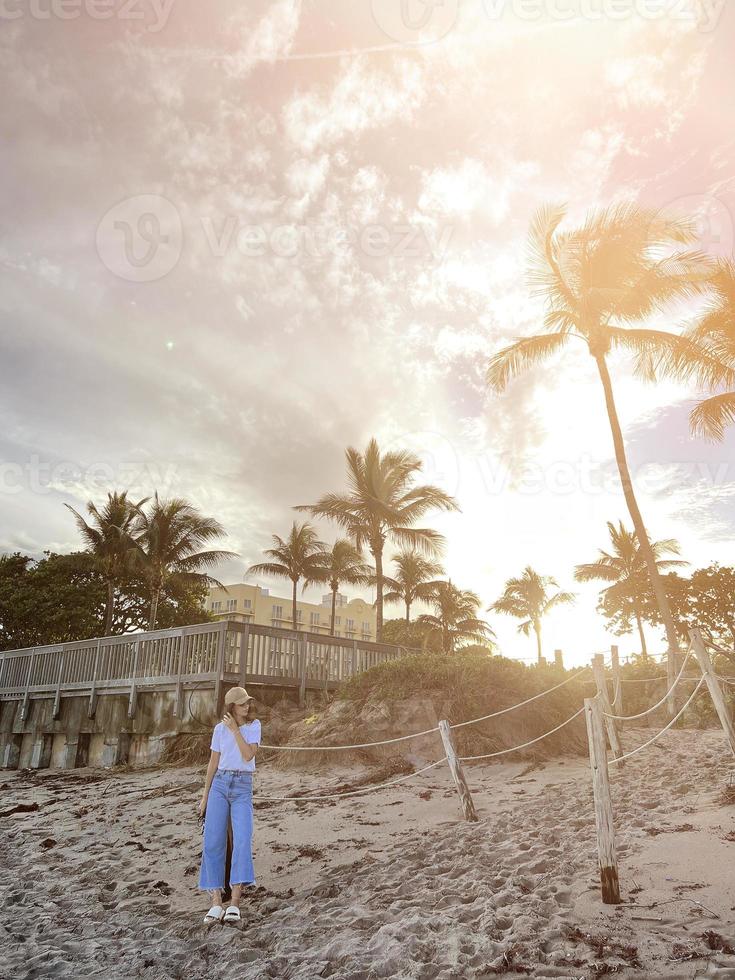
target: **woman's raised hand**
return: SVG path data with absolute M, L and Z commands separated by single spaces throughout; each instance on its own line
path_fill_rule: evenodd
M 223 718 L 223 722 L 228 729 L 234 733 L 235 733 L 240 729 L 233 717 L 230 713 L 225 713 Z
M 198 809 L 198 818 L 203 819 L 205 815 L 207 804 L 207 800 L 204 798 L 202 798 L 199 804 Z

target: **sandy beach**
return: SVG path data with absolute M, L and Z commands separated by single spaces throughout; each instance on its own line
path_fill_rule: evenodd
M 45 977 L 198 978 L 443 978 L 507 976 L 576 977 L 735 978 L 735 805 L 723 805 L 720 796 L 735 769 L 720 731 L 672 731 L 612 776 L 623 905 L 606 907 L 600 902 L 589 774 L 584 757 L 471 765 L 467 773 L 480 817 L 479 824 L 465 824 L 445 765 L 408 782 L 347 799 L 316 804 L 260 804 L 256 809 L 255 856 L 258 885 L 243 899 L 243 928 L 202 925 L 208 901 L 196 888 L 201 842 L 194 811 L 202 786 L 202 767 L 21 772 L 2 775 L 2 921 L 0 928 L 2 975 L 23 980 Z M 324 792 L 366 776 L 367 767 L 279 771 L 266 760 L 259 765 L 257 792 L 264 796 L 303 791 Z M 626 731 L 626 745 L 638 744 L 651 734 L 643 730 Z

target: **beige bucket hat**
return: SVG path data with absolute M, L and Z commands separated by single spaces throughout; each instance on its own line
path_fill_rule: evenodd
M 244 688 L 238 686 L 229 689 L 226 693 L 224 701 L 225 705 L 232 704 L 243 705 L 255 700 L 252 696 L 250 696 Z

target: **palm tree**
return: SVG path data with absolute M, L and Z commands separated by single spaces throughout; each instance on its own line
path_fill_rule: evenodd
M 394 450 L 382 454 L 375 439 L 371 439 L 364 453 L 350 447 L 346 451 L 349 492 L 325 494 L 316 504 L 298 506 L 296 510 L 304 510 L 316 517 L 326 517 L 345 529 L 359 550 L 367 547 L 374 560 L 376 588 L 376 638 L 381 639 L 383 620 L 383 550 L 387 539 L 434 556 L 444 541 L 437 531 L 429 528 L 415 528 L 414 524 L 432 510 L 459 510 L 454 499 L 434 485 L 415 485 L 414 480 L 422 467 L 420 459 L 408 451 Z
M 510 578 L 506 583 L 503 595 L 488 608 L 492 611 L 509 615 L 523 620 L 518 627 L 518 631 L 528 636 L 533 628 L 536 638 L 538 664 L 542 663 L 542 618 L 558 606 L 574 602 L 575 594 L 568 592 L 558 592 L 550 597 L 548 589 L 558 587 L 558 583 L 551 576 L 542 576 L 528 565 L 520 578 Z
M 331 597 L 330 635 L 334 636 L 335 630 L 336 598 L 341 582 L 356 585 L 368 585 L 374 580 L 373 570 L 364 560 L 361 554 L 349 539 L 341 538 L 336 540 L 331 548 L 325 546 L 323 551 L 317 557 L 320 580 L 329 584 Z
M 394 577 L 384 577 L 384 584 L 390 590 L 382 596 L 384 603 L 404 602 L 406 611 L 406 623 L 410 623 L 410 610 L 413 603 L 418 600 L 430 600 L 433 593 L 434 578 L 444 573 L 441 564 L 426 558 L 412 548 L 393 555 L 393 561 L 398 568 Z
M 202 551 L 198 549 L 223 535 L 225 531 L 216 520 L 202 516 L 192 505 L 182 498 L 160 499 L 156 492 L 150 512 L 139 511 L 134 530 L 136 545 L 136 563 L 149 587 L 151 600 L 149 620 L 149 630 L 155 628 L 160 597 L 167 585 L 172 582 L 222 587 L 220 583 L 205 571 L 230 558 L 237 557 L 233 552 L 222 550 Z
M 446 654 L 454 654 L 458 642 L 467 641 L 484 644 L 494 647 L 493 639 L 495 635 L 487 623 L 478 617 L 480 602 L 479 596 L 472 591 L 460 590 L 450 581 L 437 581 L 432 584 L 431 597 L 427 600 L 434 606 L 434 614 L 422 614 L 415 621 L 426 629 L 425 646 L 431 634 L 441 636 L 442 651 Z
M 308 523 L 298 525 L 295 521 L 286 540 L 273 534 L 273 547 L 263 552 L 272 560 L 252 565 L 247 574 L 262 574 L 291 579 L 292 585 L 292 625 L 294 630 L 298 630 L 297 589 L 300 580 L 304 579 L 304 589 L 307 585 L 323 580 L 320 559 L 327 547 L 319 540 L 313 526 Z
M 546 333 L 521 339 L 498 352 L 491 360 L 487 374 L 489 385 L 500 392 L 512 378 L 566 348 L 573 341 L 582 341 L 591 356 L 601 383 L 623 492 L 665 629 L 670 653 L 669 671 L 673 671 L 678 642 L 676 627 L 634 491 L 607 363 L 611 351 L 628 351 L 635 356 L 635 373 L 648 380 L 654 380 L 658 371 L 717 384 L 723 379 L 723 364 L 695 340 L 660 330 L 632 326 L 676 301 L 705 293 L 712 266 L 701 252 L 686 248 L 697 239 L 692 224 L 631 203 L 591 212 L 582 228 L 567 232 L 558 231 L 566 212 L 564 207 L 545 207 L 533 219 L 530 242 L 532 255 L 531 281 L 537 294 L 545 297 L 547 308 L 544 324 Z
M 601 549 L 596 561 L 575 566 L 575 580 L 582 582 L 599 580 L 613 583 L 602 593 L 631 601 L 641 644 L 641 652 L 644 659 L 648 657 L 642 622 L 642 593 L 646 591 L 647 569 L 634 531 L 626 529 L 621 520 L 616 528 L 612 522 L 606 522 L 612 545 L 612 554 Z M 662 573 L 676 567 L 686 566 L 688 562 L 681 560 L 663 558 L 664 555 L 679 555 L 680 551 L 678 543 L 672 538 L 650 543 L 658 571 Z
M 135 548 L 133 537 L 134 525 L 147 498 L 134 503 L 128 499 L 127 493 L 108 492 L 106 503 L 100 511 L 92 501 L 87 502 L 86 509 L 92 520 L 90 524 L 70 504 L 64 504 L 71 512 L 88 551 L 93 555 L 95 564 L 106 586 L 104 636 L 111 635 L 117 588 L 131 564 L 131 557 Z
M 691 334 L 693 338 L 706 346 L 710 353 L 731 368 L 735 370 L 735 263 L 731 260 L 720 260 L 712 277 L 714 296 L 695 326 Z M 709 397 L 698 404 L 691 413 L 690 420 L 693 432 L 715 441 L 723 439 L 725 426 L 735 420 L 735 391 L 728 391 Z

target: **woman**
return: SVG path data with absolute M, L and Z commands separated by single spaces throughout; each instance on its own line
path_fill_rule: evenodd
M 255 769 L 255 757 L 261 736 L 260 722 L 252 716 L 253 699 L 243 687 L 233 687 L 225 693 L 225 717 L 214 729 L 211 744 L 211 754 L 199 809 L 199 817 L 205 817 L 203 852 L 198 888 L 212 892 L 212 905 L 204 920 L 207 925 L 216 922 L 238 923 L 241 919 L 239 905 L 243 885 L 255 884 L 252 854 L 253 810 L 252 805 L 252 782 Z M 225 911 L 222 906 L 228 826 L 231 819 L 233 842 L 230 881 L 232 892 L 230 905 Z

